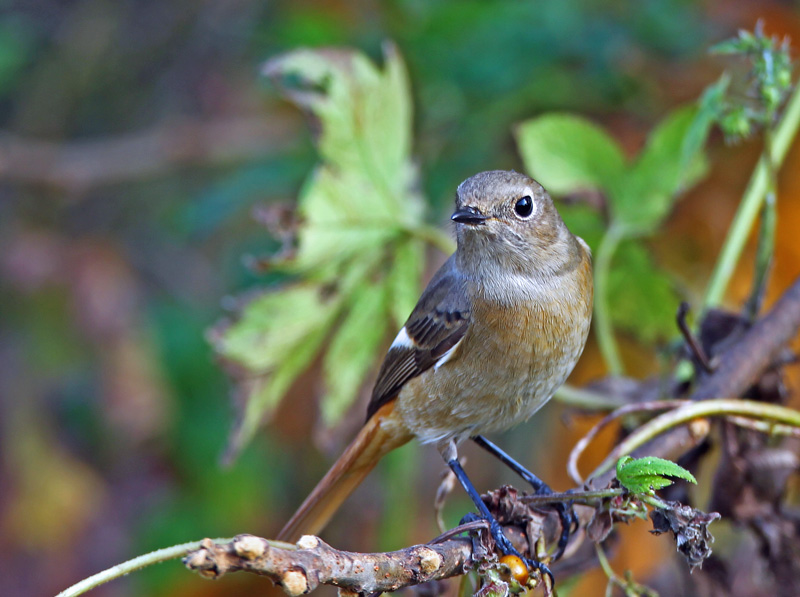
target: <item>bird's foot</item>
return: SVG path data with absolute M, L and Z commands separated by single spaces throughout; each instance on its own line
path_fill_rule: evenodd
M 474 513 L 469 513 L 461 519 L 460 524 L 464 524 L 478 520 L 484 520 L 489 523 L 489 530 L 498 550 L 504 555 L 513 555 L 519 558 L 525 563 L 529 570 L 538 570 L 542 576 L 547 575 L 550 580 L 550 587 L 554 586 L 554 577 L 548 566 L 534 559 L 523 556 L 514 546 L 505 534 L 500 524 L 492 517 L 486 518 Z
M 571 501 L 567 502 L 560 501 L 553 502 L 553 506 L 556 510 L 559 517 L 561 528 L 557 549 L 553 556 L 553 560 L 559 560 L 564 553 L 569 540 L 570 534 L 578 529 L 579 521 L 573 507 L 574 503 Z M 548 496 L 554 493 L 550 487 L 544 484 L 536 488 L 535 494 L 541 496 Z

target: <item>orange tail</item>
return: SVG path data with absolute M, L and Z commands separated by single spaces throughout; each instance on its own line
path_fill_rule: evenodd
M 277 538 L 284 541 L 295 541 L 303 534 L 316 534 L 320 532 L 345 500 L 356 488 L 384 455 L 408 442 L 413 437 L 392 415 L 395 404 L 393 400 L 381 407 L 368 421 L 342 455 L 317 485 L 280 532 Z

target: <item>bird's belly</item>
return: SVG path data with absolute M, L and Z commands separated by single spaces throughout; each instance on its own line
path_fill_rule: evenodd
M 574 321 L 562 321 L 558 314 L 543 310 L 537 305 L 537 309 L 519 310 L 512 314 L 493 313 L 489 314 L 476 313 L 477 324 L 466 335 L 451 359 L 439 367 L 430 369 L 407 383 L 398 397 L 397 408 L 405 424 L 424 444 L 452 438 L 460 441 L 474 435 L 507 429 L 525 420 L 546 403 L 572 370 L 583 348 L 588 326 L 575 326 Z M 514 325 L 506 326 L 501 323 L 513 321 Z

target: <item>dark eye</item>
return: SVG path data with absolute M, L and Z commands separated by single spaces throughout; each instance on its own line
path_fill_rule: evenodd
M 514 208 L 515 213 L 521 218 L 527 218 L 532 214 L 533 210 L 533 201 L 531 197 L 526 195 L 516 201 Z

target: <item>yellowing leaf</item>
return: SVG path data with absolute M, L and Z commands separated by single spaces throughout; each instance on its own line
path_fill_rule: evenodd
M 338 329 L 327 351 L 324 363 L 324 371 L 327 395 L 322 405 L 323 420 L 327 423 L 336 422 L 357 397 L 359 390 L 370 367 L 379 356 L 379 346 L 387 331 L 386 303 L 387 299 L 385 289 L 381 287 L 362 286 L 354 295 L 344 322 Z
M 217 350 L 238 364 L 253 370 L 268 372 L 281 363 L 287 354 L 319 334 L 320 330 L 325 328 L 335 314 L 338 301 L 323 300 L 318 289 L 310 285 L 286 287 L 278 291 L 268 292 L 256 297 L 245 306 L 238 320 L 229 327 L 216 345 Z
M 389 269 L 387 282 L 390 295 L 389 307 L 395 326 L 398 330 L 402 327 L 414 308 L 419 297 L 419 283 L 422 273 L 425 258 L 424 249 L 421 243 L 403 242 L 398 244 L 393 256 L 394 260 Z
M 215 347 L 228 361 L 236 364 L 240 386 L 248 395 L 244 411 L 231 439 L 226 458 L 230 459 L 251 440 L 262 420 L 272 412 L 300 373 L 308 367 L 324 340 L 339 309 L 339 300 L 323 300 L 318 288 L 309 285 L 291 287 L 278 291 L 264 294 L 250 302 L 242 311 L 241 318 L 224 331 Z
M 277 82 L 288 98 L 311 113 L 316 121 L 317 145 L 321 161 L 310 174 L 298 195 L 299 226 L 293 258 L 279 262 L 281 271 L 297 277 L 297 283 L 269 291 L 245 305 L 234 324 L 217 334 L 215 345 L 220 355 L 234 365 L 247 402 L 229 451 L 235 454 L 253 435 L 261 422 L 272 412 L 296 379 L 327 346 L 323 360 L 327 393 L 320 406 L 326 423 L 334 423 L 354 399 L 371 366 L 384 356 L 378 349 L 387 332 L 387 325 L 404 310 L 403 320 L 413 307 L 408 296 L 417 297 L 424 254 L 423 241 L 407 232 L 421 226 L 424 203 L 417 190 L 416 173 L 411 160 L 411 100 L 404 64 L 393 47 L 386 46 L 384 68 L 379 68 L 358 52 L 302 49 L 269 61 L 263 71 Z

